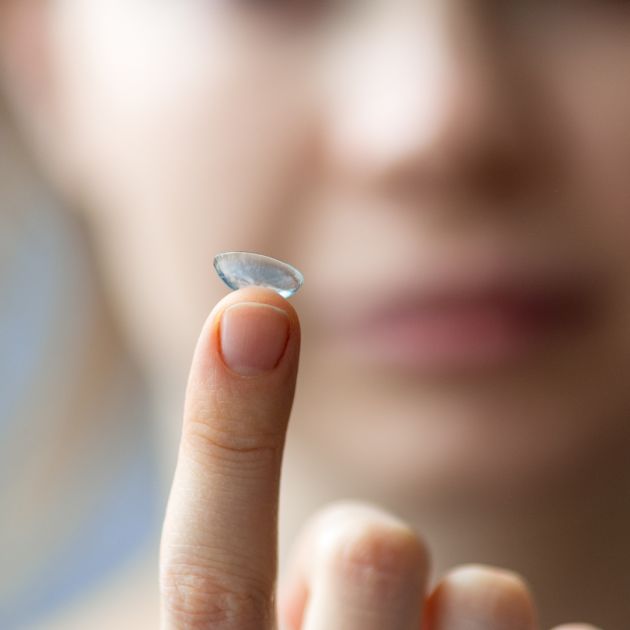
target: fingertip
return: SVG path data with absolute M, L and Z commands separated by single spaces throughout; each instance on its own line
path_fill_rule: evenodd
M 480 564 L 470 564 L 461 566 L 451 570 L 441 579 L 429 598 L 427 604 L 427 612 L 432 630 L 444 630 L 457 626 L 463 618 L 473 620 L 483 627 L 487 624 L 502 630 L 514 629 L 531 630 L 537 627 L 537 615 L 531 590 L 523 577 L 514 572 Z
M 299 317 L 294 307 L 284 298 L 274 291 L 265 287 L 251 286 L 230 293 L 222 298 L 214 307 L 204 322 L 195 350 L 191 372 L 195 381 L 199 379 L 205 381 L 207 376 L 216 374 L 216 369 L 219 365 L 225 374 L 241 377 L 256 376 L 285 362 L 292 366 L 297 362 L 301 339 L 301 333 Z M 274 318 L 272 312 L 280 310 L 286 316 L 286 320 Z M 273 309 L 255 309 L 267 306 Z M 230 316 L 231 321 L 227 322 L 226 314 Z
M 455 584 L 463 588 L 482 588 L 486 587 L 491 588 L 499 585 L 504 590 L 524 595 L 530 598 L 531 589 L 524 577 L 516 572 L 501 568 L 478 563 L 470 563 L 455 568 L 447 573 L 446 578 L 450 583 Z

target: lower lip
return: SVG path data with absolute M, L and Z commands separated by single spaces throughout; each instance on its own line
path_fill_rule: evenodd
M 579 319 L 577 309 L 547 305 L 530 308 L 489 304 L 477 306 L 409 310 L 384 316 L 365 322 L 345 331 L 338 347 L 349 352 L 364 363 L 372 363 L 437 373 L 467 371 L 478 371 L 490 368 L 503 368 L 521 362 L 556 338 L 574 328 Z

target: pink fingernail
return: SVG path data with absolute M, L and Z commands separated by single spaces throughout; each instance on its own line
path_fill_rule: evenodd
M 228 307 L 223 313 L 220 325 L 220 334 L 221 350 L 225 363 L 236 373 L 247 376 L 257 375 L 272 370 L 277 366 L 285 351 L 289 334 L 289 321 L 285 310 L 266 304 L 254 302 L 244 302 Z

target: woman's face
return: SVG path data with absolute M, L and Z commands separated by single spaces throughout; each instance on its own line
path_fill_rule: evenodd
M 541 488 L 589 466 L 626 443 L 630 368 L 630 176 L 630 5 L 622 0 L 417 2 L 406 0 L 366 2 L 303 0 L 51 0 L 51 71 L 55 105 L 50 127 L 70 166 L 72 192 L 94 209 L 111 279 L 145 351 L 184 370 L 203 317 L 226 290 L 211 271 L 213 254 L 227 250 L 253 250 L 292 262 L 305 274 L 305 286 L 294 301 L 304 324 L 302 360 L 292 431 L 317 451 L 333 471 L 342 467 L 378 488 L 423 494 Z

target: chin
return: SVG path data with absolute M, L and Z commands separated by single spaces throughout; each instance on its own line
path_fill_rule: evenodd
M 347 399 L 341 416 L 321 408 L 305 431 L 329 469 L 350 480 L 351 486 L 372 495 L 420 504 L 455 504 L 462 502 L 502 504 L 517 499 L 539 500 L 576 481 L 606 449 L 587 405 L 579 413 L 574 404 L 563 407 L 561 398 L 538 406 L 533 399 L 505 401 L 493 400 L 493 404 L 454 399 L 403 405 L 395 398 L 371 401 L 364 396 L 352 413 Z

